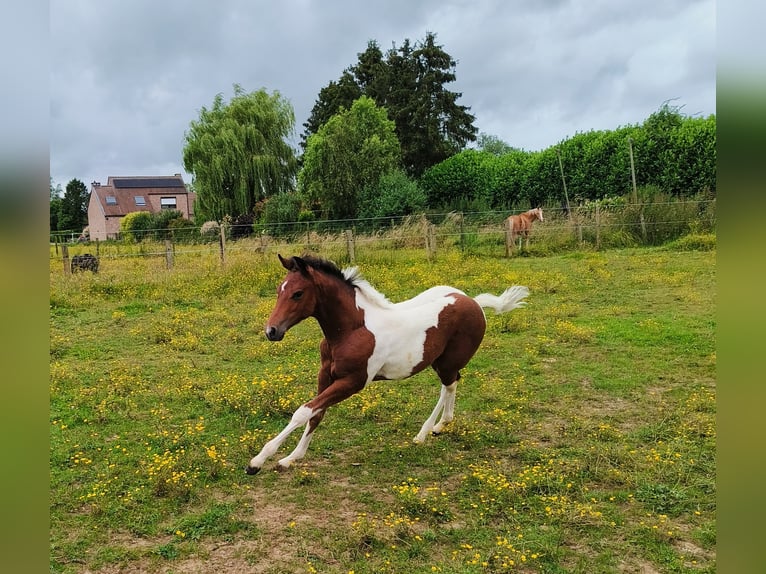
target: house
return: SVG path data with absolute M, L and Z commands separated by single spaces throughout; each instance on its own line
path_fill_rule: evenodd
M 92 181 L 88 210 L 88 227 L 91 240 L 100 240 L 115 239 L 119 237 L 121 219 L 129 213 L 139 211 L 157 212 L 163 209 L 177 209 L 186 219 L 192 219 L 195 194 L 187 191 L 181 173 L 170 176 L 158 176 L 108 177 L 107 184 L 102 186 L 100 182 Z

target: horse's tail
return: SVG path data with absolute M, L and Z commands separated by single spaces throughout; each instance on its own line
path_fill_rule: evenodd
M 505 313 L 517 308 L 524 306 L 527 302 L 522 300 L 529 295 L 529 289 L 525 286 L 520 286 L 516 285 L 506 289 L 504 293 L 499 296 L 486 293 L 481 294 L 473 298 L 481 307 L 491 308 L 498 314 Z

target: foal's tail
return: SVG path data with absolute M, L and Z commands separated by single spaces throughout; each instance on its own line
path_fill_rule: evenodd
M 529 289 L 525 286 L 520 286 L 516 285 L 507 289 L 500 296 L 484 293 L 473 298 L 482 307 L 487 307 L 491 308 L 498 314 L 505 313 L 517 308 L 524 306 L 527 302 L 522 300 L 529 295 Z

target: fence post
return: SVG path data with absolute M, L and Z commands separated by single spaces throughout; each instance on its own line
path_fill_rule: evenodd
M 568 217 L 571 222 L 571 212 L 566 183 L 561 156 L 560 148 L 557 147 L 556 150 L 562 180 L 566 203 L 567 213 Z
M 71 269 L 68 250 L 68 246 L 64 243 L 62 243 L 62 259 L 63 261 L 64 271 L 67 275 L 71 273 Z
M 172 243 L 170 239 L 165 239 L 165 244 L 166 266 L 167 269 L 172 269 L 174 261 L 173 255 L 174 255 L 173 251 L 173 247 Z
M 645 246 L 647 242 L 647 229 L 644 214 L 643 207 L 643 203 L 640 207 L 639 215 L 642 238 Z
M 595 208 L 595 219 L 596 249 L 599 250 L 600 248 L 600 212 L 599 203 L 596 203 Z
M 346 238 L 348 254 L 351 265 L 355 263 L 354 240 L 353 233 L 351 229 L 345 231 Z
M 629 136 L 627 139 L 628 140 L 630 161 L 632 182 L 632 201 L 635 205 L 637 202 L 637 190 L 634 160 L 633 151 L 632 140 Z
M 100 253 L 100 242 L 98 238 L 97 237 L 95 241 L 96 243 L 96 257 L 99 257 Z
M 220 236 L 219 245 L 221 265 L 223 267 L 225 267 L 225 226 L 223 223 L 220 227 Z
M 436 246 L 435 225 L 432 223 L 428 223 L 425 230 L 426 232 L 425 238 L 425 242 L 428 260 L 431 261 L 434 257 L 436 253 Z

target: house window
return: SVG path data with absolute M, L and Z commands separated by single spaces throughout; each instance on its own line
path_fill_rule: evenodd
M 109 205 L 116 205 L 117 203 L 116 197 L 114 196 L 107 195 L 106 198 L 106 204 Z
M 146 204 L 146 202 L 144 196 L 135 196 L 135 204 L 138 206 L 145 206 Z
M 161 200 L 161 209 L 176 209 L 176 198 L 174 197 L 162 197 Z

